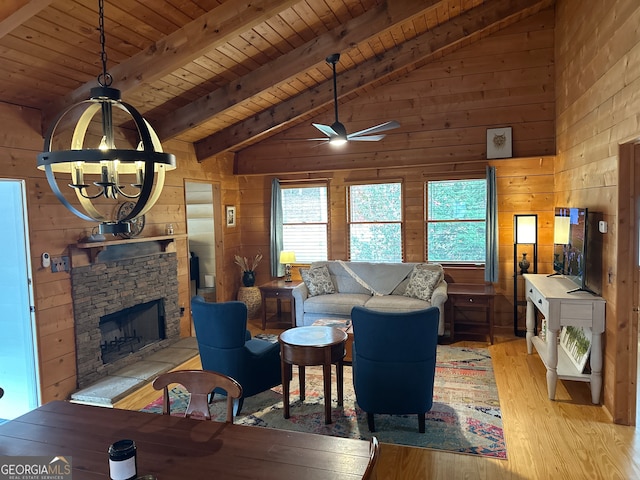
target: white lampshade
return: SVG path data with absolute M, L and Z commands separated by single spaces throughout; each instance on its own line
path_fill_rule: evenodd
M 570 216 L 555 216 L 554 229 L 554 244 L 563 244 L 565 245 L 569 243 L 570 227 Z
M 291 251 L 280 251 L 279 263 L 284 264 L 290 264 L 295 262 L 296 261 L 295 252 Z
M 519 244 L 533 244 L 537 243 L 537 215 L 514 215 L 514 243 Z

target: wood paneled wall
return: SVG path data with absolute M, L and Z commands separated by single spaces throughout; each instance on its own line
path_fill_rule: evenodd
M 43 173 L 36 169 L 36 157 L 43 145 L 40 129 L 40 111 L 0 103 L 0 123 L 2 127 L 0 138 L 0 177 L 25 180 L 27 187 L 27 202 L 29 229 L 41 387 L 43 402 L 65 398 L 77 388 L 76 379 L 75 340 L 70 275 L 64 272 L 52 273 L 50 268 L 41 268 L 40 255 L 46 251 L 52 256 L 69 255 L 68 247 L 90 234 L 94 225 L 76 217 L 59 202 L 51 191 Z M 191 145 L 178 142 L 170 142 L 164 145 L 165 150 L 177 154 L 178 169 L 168 173 L 165 188 L 157 204 L 147 215 L 143 236 L 163 235 L 166 223 L 172 223 L 177 235 L 186 234 L 184 179 L 208 180 L 220 186 L 223 205 L 217 215 L 223 220 L 224 204 L 239 204 L 238 181 L 232 174 L 232 160 L 228 158 L 216 159 L 204 165 L 197 162 Z M 229 229 L 223 227 L 220 242 L 224 256 L 217 279 L 219 292 L 229 299 L 239 286 L 239 271 L 233 265 L 233 256 L 240 243 L 239 228 Z M 185 315 L 181 321 L 181 336 L 191 336 L 191 324 L 189 310 L 188 243 L 183 235 L 177 242 L 180 304 L 185 307 Z
M 630 236 L 635 220 L 629 205 L 637 204 L 637 178 L 630 178 L 628 165 L 620 169 L 620 145 L 637 141 L 640 135 L 640 126 L 638 122 L 640 78 L 640 6 L 636 0 L 595 0 L 588 2 L 559 0 L 557 4 L 556 41 L 557 142 L 558 148 L 555 172 L 556 205 L 587 207 L 609 223 L 609 232 L 602 236 L 603 250 L 603 297 L 607 300 L 604 381 L 604 402 L 617 423 L 635 424 L 635 407 L 637 331 L 637 314 L 631 307 L 638 304 L 637 289 L 629 272 L 628 263 L 637 260 L 637 245 L 628 245 L 623 251 L 619 246 Z
M 555 113 L 553 42 L 554 13 L 552 8 L 413 71 L 405 77 L 372 89 L 370 96 L 339 105 L 339 117 L 350 133 L 390 120 L 397 120 L 402 126 L 388 133 L 382 142 L 355 142 L 340 150 L 303 139 L 322 137 L 310 123 L 293 128 L 238 153 L 235 171 L 245 175 L 321 172 L 361 169 L 441 165 L 440 171 L 464 171 L 464 163 L 486 160 L 486 128 L 511 126 L 513 130 L 513 157 L 555 155 L 554 117 Z M 332 110 L 312 121 L 327 124 L 334 123 L 333 114 Z

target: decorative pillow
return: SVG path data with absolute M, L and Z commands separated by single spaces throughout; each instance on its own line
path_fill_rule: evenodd
M 303 280 L 309 291 L 309 296 L 314 296 L 326 294 L 331 294 L 335 293 L 335 288 L 331 279 L 328 268 L 325 266 L 308 269 L 300 269 L 300 273 Z
M 414 268 L 410 276 L 404 295 L 429 302 L 430 301 L 434 290 L 443 278 L 443 271 L 440 265 L 419 264 L 414 266 Z

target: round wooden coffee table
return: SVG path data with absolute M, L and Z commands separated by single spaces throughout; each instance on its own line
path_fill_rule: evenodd
M 345 354 L 345 343 L 347 339 L 347 334 L 337 328 L 324 326 L 307 326 L 293 328 L 285 331 L 280 334 L 282 377 L 283 390 L 284 418 L 290 418 L 289 390 L 292 376 L 292 365 L 298 365 L 300 386 L 300 400 L 305 401 L 305 366 L 323 365 L 325 424 L 331 424 L 331 365 L 336 363 L 338 405 L 343 406 L 343 361 Z

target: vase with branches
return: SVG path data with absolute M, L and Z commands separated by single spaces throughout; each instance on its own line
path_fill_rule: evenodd
M 247 287 L 253 286 L 255 283 L 255 270 L 259 264 L 263 257 L 261 253 L 258 253 L 251 259 L 237 255 L 235 255 L 235 263 L 240 266 L 242 273 L 242 281 L 244 286 Z

